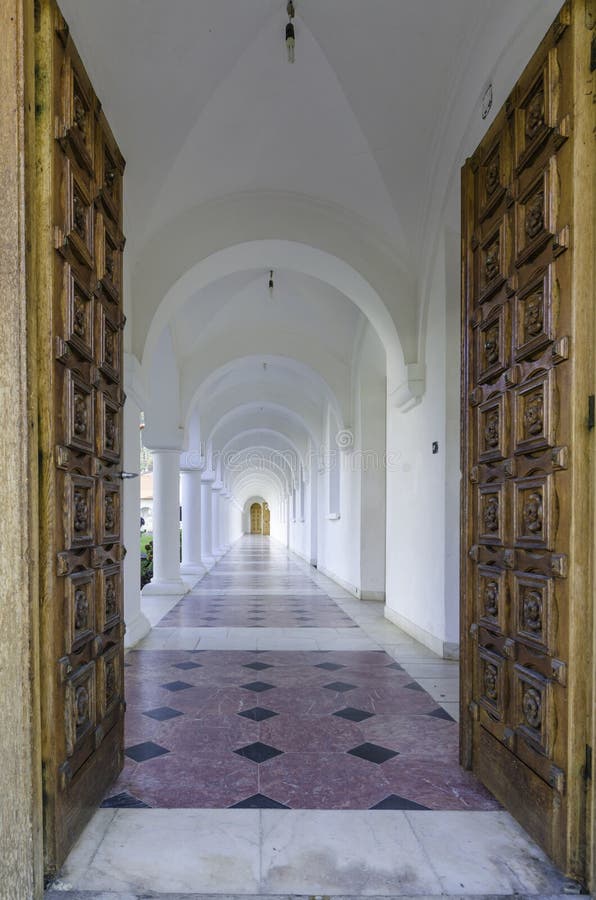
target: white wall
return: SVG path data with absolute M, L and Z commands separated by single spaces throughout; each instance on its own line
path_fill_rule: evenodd
M 406 413 L 397 408 L 388 399 L 387 430 L 389 461 L 387 476 L 387 617 L 437 652 L 449 656 L 457 655 L 458 628 L 457 609 L 446 611 L 446 536 L 449 532 L 449 571 L 453 576 L 453 557 L 457 558 L 454 532 L 458 530 L 457 510 L 452 501 L 458 490 L 457 474 L 452 469 L 457 447 L 459 415 L 457 393 L 459 389 L 459 347 L 450 347 L 448 356 L 446 343 L 447 325 L 446 268 L 445 243 L 443 239 L 434 263 L 425 351 L 426 365 L 426 390 L 421 402 Z M 453 324 L 454 311 L 450 308 L 449 338 L 451 343 L 458 336 Z M 446 520 L 446 485 L 449 477 L 449 516 Z M 438 441 L 438 454 L 432 454 L 432 443 Z M 445 405 L 449 399 L 449 416 Z

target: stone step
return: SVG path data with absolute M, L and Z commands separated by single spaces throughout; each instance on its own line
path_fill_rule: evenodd
M 152 893 L 143 892 L 139 893 L 71 891 L 64 887 L 48 889 L 44 896 L 44 900 L 362 900 L 363 895 L 277 894 L 246 894 Z M 444 900 L 448 897 L 452 900 L 512 900 L 568 900 L 569 895 L 579 893 L 570 885 L 570 892 L 563 894 L 475 894 L 407 895 L 401 894 L 367 895 L 365 900 Z

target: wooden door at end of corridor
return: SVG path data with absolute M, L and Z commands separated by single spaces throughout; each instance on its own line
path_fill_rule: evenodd
M 250 530 L 251 534 L 262 534 L 262 507 L 260 503 L 254 502 L 250 508 Z
M 270 536 L 270 509 L 266 501 L 263 505 L 263 528 L 262 532 L 264 536 Z
M 593 99 L 586 87 L 590 81 L 590 32 L 584 0 L 567 3 L 462 173 L 462 438 L 462 763 L 475 773 L 568 874 L 581 880 L 589 878 L 590 858 L 586 846 L 591 715 L 592 629 L 593 582 L 591 569 L 590 440 L 588 421 L 593 368 L 594 164 Z
M 40 459 L 40 547 L 42 756 L 44 796 L 44 848 L 46 873 L 54 873 L 123 766 L 123 655 L 121 507 L 122 367 L 122 252 L 122 181 L 124 162 L 63 19 L 53 0 L 39 0 L 35 5 L 36 130 L 35 227 L 38 334 L 36 367 L 38 374 Z

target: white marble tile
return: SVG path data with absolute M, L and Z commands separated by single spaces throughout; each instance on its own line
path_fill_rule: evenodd
M 82 865 L 71 854 L 60 877 L 75 889 L 120 891 L 185 892 L 228 894 L 233 892 L 256 893 L 259 885 L 259 812 L 251 810 L 223 810 L 158 809 L 152 810 L 118 810 L 108 830 L 88 864 Z
M 198 629 L 194 628 L 172 627 L 159 627 L 153 629 L 145 638 L 136 645 L 135 649 L 139 649 L 146 650 L 151 649 L 155 650 L 176 649 L 195 649 L 199 639 Z
M 61 880 L 65 885 L 74 886 L 71 882 L 71 874 L 83 872 L 87 870 L 115 817 L 117 810 L 113 809 L 97 809 L 92 818 L 85 828 L 68 856 L 67 863 L 61 874 Z
M 154 626 L 178 603 L 182 596 L 169 595 L 167 596 L 141 596 L 141 610 L 146 616 L 152 626 Z
M 449 678 L 442 678 L 416 678 L 416 680 L 435 700 L 443 702 L 456 702 L 459 698 L 459 677 Z
M 438 704 L 449 713 L 456 722 L 460 722 L 460 706 L 459 702 L 444 702 L 442 701 Z
M 342 893 L 359 896 L 390 896 L 439 892 L 439 881 L 430 868 L 423 849 L 415 837 L 404 814 L 399 811 L 280 811 L 262 811 L 262 872 L 261 889 L 263 893 L 316 894 L 328 895 Z
M 464 812 L 405 813 L 439 877 L 442 891 L 448 893 L 472 894 L 477 893 L 498 894 L 562 892 L 563 879 L 556 871 L 545 855 L 506 812 Z
M 421 663 L 409 661 L 404 665 L 409 674 L 416 678 L 434 678 L 436 677 L 459 678 L 459 666 L 457 662 L 452 662 L 444 660 L 439 660 L 435 661 L 428 661 Z

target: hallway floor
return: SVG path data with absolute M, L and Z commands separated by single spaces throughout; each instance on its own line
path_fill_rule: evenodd
M 435 656 L 384 619 L 381 604 L 360 602 L 268 538 L 244 537 L 183 599 L 152 599 L 155 628 L 126 658 L 127 707 L 125 768 L 67 861 L 59 887 L 63 891 L 118 891 L 232 895 L 475 896 L 488 894 L 541 896 L 561 894 L 565 882 L 494 798 L 457 762 L 458 665 Z

